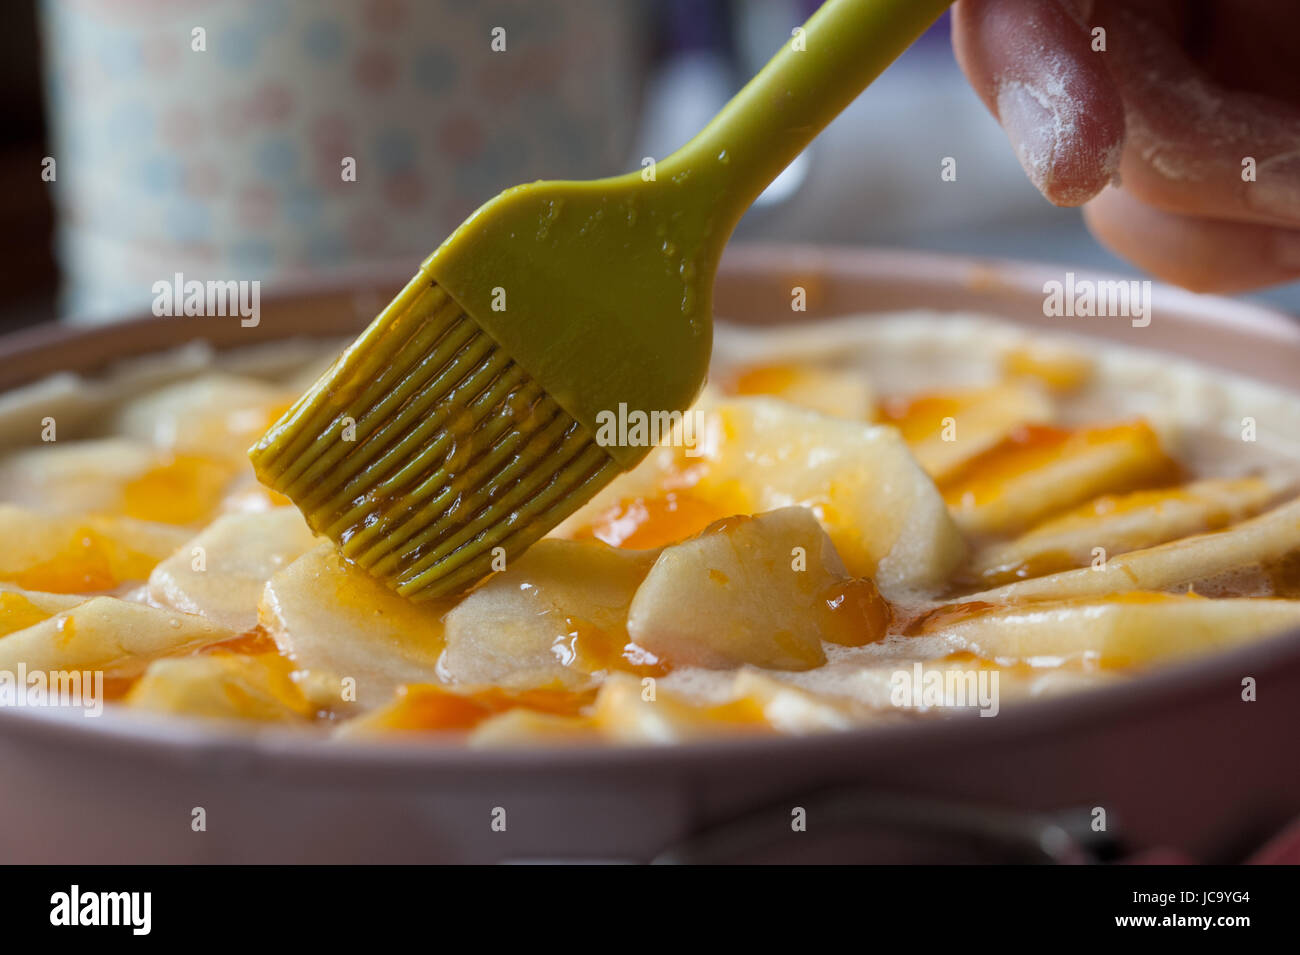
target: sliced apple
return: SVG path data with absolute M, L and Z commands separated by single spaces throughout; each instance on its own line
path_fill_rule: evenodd
M 855 701 L 811 692 L 755 670 L 746 668 L 737 672 L 733 685 L 733 692 L 736 698 L 751 701 L 760 708 L 767 723 L 780 732 L 798 734 L 848 728 L 872 718 L 873 714 L 865 707 Z
M 993 386 L 954 391 L 925 393 L 914 397 L 885 401 L 882 406 L 882 419 L 898 428 L 920 464 L 931 477 L 941 482 L 953 476 L 963 465 L 1002 442 L 1018 427 L 1028 424 L 1050 422 L 1054 416 L 1054 407 L 1041 388 L 1027 382 L 1005 382 Z
M 56 433 L 66 438 L 82 433 L 85 425 L 102 419 L 104 391 L 96 382 L 87 380 L 72 372 L 57 372 L 25 385 L 0 393 L 0 447 L 9 448 L 21 446 L 40 440 L 42 431 L 51 419 L 56 423 Z
M 909 718 L 939 709 L 939 704 L 928 701 L 928 693 L 923 693 L 931 679 L 953 687 L 960 685 L 961 695 L 950 704 L 965 707 L 981 706 L 979 671 L 999 669 L 994 663 L 976 660 L 972 654 L 964 654 L 965 659 L 953 656 L 953 651 L 961 648 L 960 640 L 946 638 L 946 630 L 938 635 L 928 634 L 911 637 L 915 649 L 907 656 L 890 654 L 877 660 L 842 660 L 799 680 L 798 687 L 813 695 L 814 700 L 833 700 L 847 706 L 855 721 L 866 720 L 878 722 Z M 899 697 L 901 676 L 916 695 Z M 1004 674 L 999 674 L 1000 690 L 1005 691 Z M 782 677 L 782 682 L 793 683 L 798 676 Z M 912 680 L 919 673 L 921 683 Z
M 962 598 L 962 601 L 1004 602 L 1104 595 L 1138 590 L 1161 591 L 1210 584 L 1234 574 L 1278 565 L 1287 557 L 1300 551 L 1300 497 L 1287 503 L 1221 531 L 1192 536 L 1109 558 L 1104 564 L 1018 581 Z
M 687 443 L 683 427 L 675 430 L 668 440 L 656 447 L 633 469 L 618 476 L 547 535 L 565 539 L 597 539 L 614 546 L 647 550 L 680 540 L 703 529 L 713 521 L 736 512 L 734 508 L 695 496 L 690 490 L 709 466 L 710 449 L 715 449 L 721 435 L 721 424 L 715 412 L 716 399 L 708 387 L 690 411 L 698 424 Z
M 1209 479 L 1172 488 L 1105 495 L 1035 527 L 1012 542 L 990 545 L 977 552 L 972 561 L 972 572 L 989 585 L 1090 565 L 1096 556 L 1095 548 L 1101 548 L 1104 556 L 1118 555 L 1196 533 L 1217 529 L 1259 512 L 1292 482 L 1261 477 Z
M 415 604 L 397 595 L 368 574 L 344 562 L 333 545 L 325 542 L 302 555 L 269 579 L 259 609 L 259 622 L 283 652 L 300 668 L 325 674 L 339 686 L 338 704 L 353 703 L 364 709 L 387 703 L 398 684 L 437 681 L 437 661 L 443 649 L 443 621 L 448 605 L 438 602 Z
M 601 741 L 598 726 L 594 719 L 584 716 L 568 716 L 542 712 L 524 708 L 515 708 L 488 718 L 472 731 L 467 741 L 470 746 L 480 748 L 498 748 L 585 744 Z
M 883 637 L 889 610 L 872 586 L 850 579 L 828 535 L 806 507 L 789 507 L 751 517 L 730 517 L 691 539 L 664 549 L 639 587 L 628 611 L 627 629 L 633 643 L 670 667 L 693 666 L 724 670 L 745 664 L 771 669 L 804 670 L 822 665 L 826 659 L 821 640 L 858 645 Z
M 115 590 L 124 584 L 147 579 L 151 571 L 190 537 L 190 531 L 167 525 L 110 516 L 79 517 L 50 515 L 8 505 L 0 505 L 0 536 L 7 544 L 0 552 L 0 580 L 11 582 L 23 589 L 61 593 L 93 593 Z
M 1032 698 L 1045 698 L 1079 692 L 1115 684 L 1128 677 L 1120 670 L 1058 668 L 1038 670 L 1033 677 L 1026 681 L 1023 686 L 1023 695 Z
M 1002 356 L 1002 371 L 1010 379 L 1027 379 L 1035 381 L 1057 393 L 1067 393 L 1079 389 L 1091 379 L 1096 368 L 1092 359 L 1080 353 L 1077 348 L 1063 342 L 1038 341 L 1008 349 Z
M 863 372 L 823 365 L 781 362 L 746 365 L 725 376 L 723 387 L 732 395 L 754 396 L 761 395 L 778 398 L 800 407 L 827 415 L 859 421 L 871 421 L 875 410 L 875 394 L 870 382 Z
M 922 637 L 932 647 L 945 646 L 948 650 L 940 655 L 895 661 L 892 665 L 857 666 L 840 664 L 844 672 L 829 685 L 838 693 L 847 695 L 866 715 L 855 721 L 886 722 L 962 711 L 988 713 L 995 717 L 1004 705 L 1016 700 L 1051 695 L 1072 689 L 1085 689 L 1126 678 L 1120 669 L 1100 669 L 1094 659 L 1082 660 L 1058 668 L 1036 667 L 1018 660 L 999 661 L 980 657 L 963 649 L 965 642 L 948 630 L 940 630 L 938 634 Z
M 648 495 L 628 497 L 617 502 L 601 513 L 592 515 L 590 525 L 577 530 L 571 537 L 577 540 L 597 540 L 612 546 L 640 550 L 651 550 L 684 540 L 702 531 L 712 523 L 732 515 L 734 509 L 725 504 L 702 498 L 687 486 L 677 490 L 662 490 Z
M 716 704 L 696 703 L 684 697 L 655 687 L 651 678 L 640 679 L 628 674 L 612 674 L 598 692 L 592 716 L 604 738 L 625 743 L 666 744 L 727 733 L 749 733 L 770 731 L 761 706 L 750 698 Z
M 456 683 L 493 683 L 511 687 L 548 686 L 580 687 L 590 683 L 592 674 L 646 664 L 637 647 L 630 647 L 626 623 L 630 601 L 658 556 L 656 551 L 620 550 L 596 541 L 543 540 L 460 602 L 446 616 L 446 649 L 441 663 L 443 672 Z
M 61 514 L 104 513 L 163 523 L 187 525 L 200 524 L 215 514 L 228 484 L 242 465 L 200 454 L 162 451 L 142 442 L 121 437 L 84 441 L 60 442 L 17 451 L 0 461 L 0 490 L 7 502 Z
M 917 464 L 895 429 L 835 418 L 768 397 L 704 402 L 703 438 L 691 455 L 682 447 L 664 446 L 655 449 L 639 467 L 617 479 L 552 533 L 562 538 L 592 536 L 614 545 L 644 549 L 683 540 L 723 517 L 799 504 L 814 508 L 852 574 L 872 578 L 888 597 L 938 588 L 964 556 L 964 544 L 931 480 Z
M 21 506 L 64 514 L 92 512 L 120 512 L 123 505 L 123 487 L 147 473 L 159 462 L 159 451 L 145 442 L 115 437 L 92 440 L 56 442 L 18 450 L 0 460 L 0 490 L 5 500 Z
M 226 457 L 245 463 L 247 450 L 294 399 L 295 393 L 260 380 L 219 372 L 213 372 L 159 388 L 125 402 L 110 418 L 109 425 L 114 433 L 141 440 L 155 446 L 193 454 Z
M 1105 597 L 992 608 L 965 616 L 939 631 L 978 655 L 1002 662 L 1024 662 L 1047 667 L 1083 657 L 1109 667 L 1147 664 L 1154 661 L 1184 657 L 1229 647 L 1300 626 L 1300 601 L 1265 598 L 1210 599 L 1192 595 L 1134 592 Z
M 124 698 L 127 705 L 162 713 L 263 722 L 298 722 L 309 718 L 313 709 L 290 676 L 290 663 L 277 653 L 249 656 L 234 654 L 210 654 L 155 660 Z
M 756 513 L 796 504 L 812 508 L 829 534 L 851 575 L 871 578 L 890 599 L 941 586 L 964 557 L 964 543 L 932 481 L 918 465 L 896 429 L 834 419 L 772 399 L 750 398 L 723 403 L 717 411 L 723 437 L 709 452 L 709 466 L 691 490 L 702 498 L 729 506 L 734 513 Z
M 72 608 L 85 601 L 82 596 L 24 590 L 7 585 L 0 585 L 0 637 L 24 629 L 48 619 L 58 613 Z
M 466 687 L 424 683 L 401 685 L 388 703 L 340 725 L 338 736 L 365 736 L 397 732 L 450 732 L 461 733 L 471 730 L 498 715 L 522 709 L 538 713 L 573 718 L 581 716 L 594 698 L 595 690 L 576 692 L 556 688 L 512 690 L 491 686 Z
M 1122 425 L 1071 430 L 1034 425 L 1017 428 L 1009 437 L 966 464 L 940 487 L 958 525 L 968 533 L 987 536 L 1019 533 L 1040 520 L 1101 494 L 1122 492 L 1169 482 L 1178 477 L 1178 468 L 1165 453 L 1154 430 L 1142 420 Z
M 260 483 L 251 471 L 243 475 L 238 476 L 229 484 L 220 504 L 220 512 L 227 513 L 263 512 L 277 508 L 293 506 L 292 501 L 286 497 Z
M 279 508 L 261 513 L 230 514 L 219 518 L 154 569 L 148 582 L 148 597 L 154 604 L 204 616 L 223 628 L 238 632 L 249 630 L 258 624 L 258 606 L 267 582 L 273 575 L 314 546 L 317 540 L 296 508 Z
M 110 597 L 95 597 L 21 630 L 0 637 L 0 669 L 15 670 L 20 662 L 30 670 L 88 669 L 111 671 L 119 677 L 141 673 L 152 659 L 227 639 L 234 635 L 202 618 Z

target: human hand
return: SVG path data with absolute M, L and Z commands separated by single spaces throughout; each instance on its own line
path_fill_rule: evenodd
M 1088 226 L 1104 245 L 1156 276 L 1198 291 L 1237 291 L 1300 278 L 1300 78 L 1300 2 L 1282 0 L 959 0 L 953 14 L 953 42 L 959 63 L 978 94 L 1005 128 L 1031 181 L 1052 203 L 1065 206 L 1083 205 Z

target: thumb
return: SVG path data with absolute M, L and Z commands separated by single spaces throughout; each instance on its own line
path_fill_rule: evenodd
M 978 95 L 1003 126 L 1028 177 L 1050 202 L 1065 206 L 1079 206 L 1093 197 L 1117 175 L 1124 141 L 1124 111 L 1121 97 L 1102 61 L 1103 54 L 1092 51 L 1090 34 L 1083 22 L 1056 0 L 959 0 L 953 15 L 953 42 L 957 60 Z

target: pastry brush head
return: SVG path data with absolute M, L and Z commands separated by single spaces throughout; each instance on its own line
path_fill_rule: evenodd
M 249 453 L 259 480 L 296 503 L 314 531 L 335 540 L 345 557 L 412 600 L 421 601 L 462 591 L 540 538 L 622 470 L 586 428 L 566 412 L 435 283 L 421 274 L 290 410 L 274 424 Z

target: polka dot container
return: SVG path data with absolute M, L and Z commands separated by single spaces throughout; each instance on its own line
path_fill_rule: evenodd
M 637 4 L 584 0 L 44 0 L 43 17 L 52 136 L 59 253 L 66 275 L 64 310 L 74 320 L 101 320 L 149 307 L 152 284 L 181 272 L 188 278 L 281 280 L 347 266 L 406 259 L 414 266 L 479 204 L 509 185 L 538 178 L 582 178 L 613 174 L 627 169 L 641 58 Z M 355 182 L 343 178 L 346 161 L 355 161 Z

